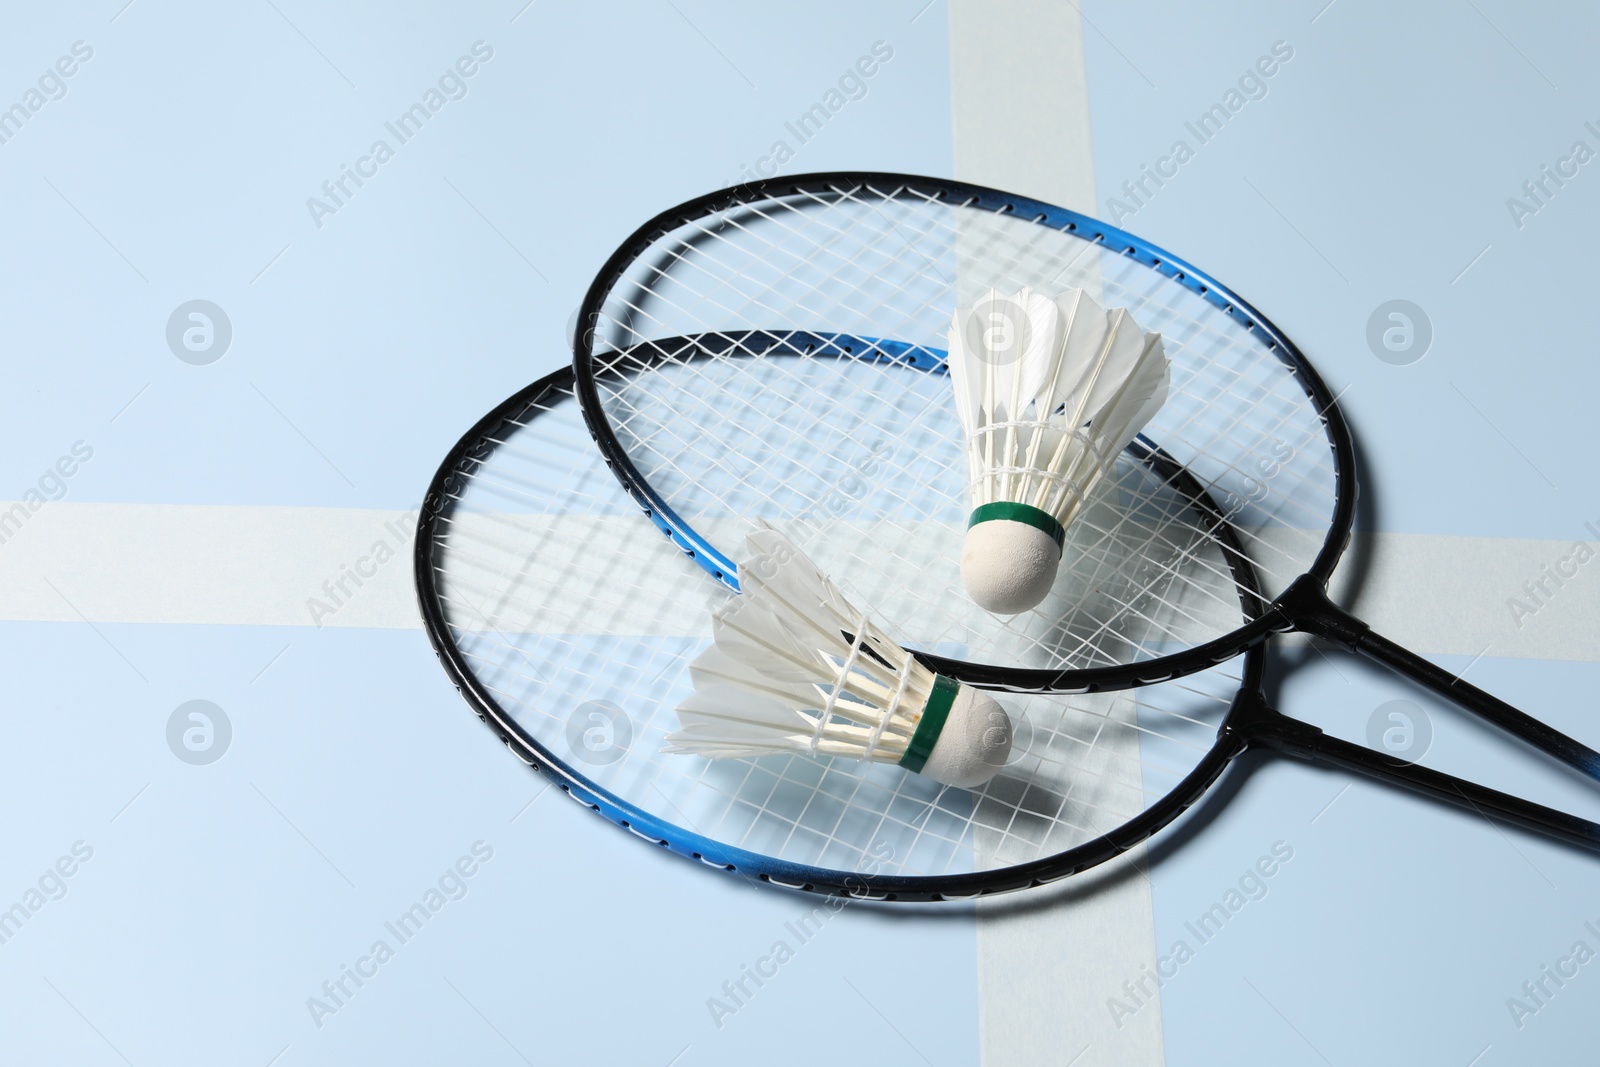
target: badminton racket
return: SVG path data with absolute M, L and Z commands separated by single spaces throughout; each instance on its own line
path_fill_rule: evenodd
M 711 641 L 710 612 L 733 596 L 737 570 L 713 581 L 671 540 L 651 535 L 589 438 L 567 369 L 520 390 L 470 429 L 444 459 L 424 500 L 415 551 L 415 577 L 425 629 L 448 675 L 471 707 L 517 756 L 575 801 L 645 843 L 759 883 L 885 900 L 955 899 L 1043 884 L 1120 856 L 1177 819 L 1242 751 L 1256 747 L 1329 762 L 1580 844 L 1600 842 L 1600 826 L 1335 739 L 1269 711 L 1260 695 L 1264 654 L 1260 645 L 1208 669 L 1134 689 L 1069 695 L 1018 693 L 1001 695 L 1016 727 L 1010 760 L 979 790 L 950 789 L 896 766 L 794 755 L 716 761 L 661 752 L 665 736 L 678 726 L 674 708 L 693 688 L 688 665 Z M 1111 512 L 1133 516 L 1100 545 L 1107 561 L 1134 552 L 1163 516 L 1193 511 L 1184 528 L 1209 531 L 1173 567 L 1228 570 L 1236 623 L 1262 607 L 1253 566 L 1226 512 L 1183 467 L 1147 440 L 1132 447 L 1100 524 L 1112 529 Z M 882 388 L 937 376 L 904 363 L 845 357 L 815 364 L 840 374 L 869 373 L 885 378 Z M 1196 622 L 1169 612 L 1147 621 L 1152 632 L 1176 634 Z M 924 634 L 922 643 L 953 663 L 971 650 Z M 1095 646 L 1107 661 L 1128 655 L 1114 642 L 1141 638 L 1101 634 Z M 731 536 L 745 521 L 731 514 L 702 524 Z M 941 491 L 959 492 L 961 481 L 951 474 Z M 1100 583 L 1109 597 L 1115 572 L 1109 568 Z
M 1356 494 L 1353 440 L 1332 391 L 1282 330 L 1213 278 L 1154 245 L 1086 216 L 1019 196 L 958 182 L 887 174 L 837 173 L 762 181 L 710 194 L 664 212 L 638 229 L 603 266 L 580 309 L 574 361 L 577 391 L 596 442 L 626 489 L 685 552 L 726 583 L 737 585 L 728 551 L 752 519 L 784 524 L 801 549 L 925 653 L 959 645 L 965 653 L 940 669 L 969 683 L 1013 690 L 1095 692 L 1151 684 L 1209 669 L 1283 631 L 1312 634 L 1382 663 L 1592 777 L 1600 777 L 1600 754 L 1379 634 L 1328 599 L 1325 587 L 1351 535 Z M 965 516 L 962 435 L 940 363 L 952 311 L 991 291 L 1051 293 L 1075 286 L 1162 336 L 1172 369 L 1167 401 L 1144 430 L 1226 513 L 1260 577 L 1251 589 L 1216 554 L 1203 509 L 1140 499 L 1138 486 L 1117 485 L 1121 503 L 1093 510 L 1072 525 L 1055 590 L 1037 609 L 1004 618 L 971 611 L 961 597 L 958 563 Z M 884 375 L 882 362 L 936 373 Z M 1242 616 L 1240 598 L 1257 602 Z

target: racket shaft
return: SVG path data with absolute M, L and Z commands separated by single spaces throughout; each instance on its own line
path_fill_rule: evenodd
M 1478 814 L 1542 833 L 1556 839 L 1600 852 L 1600 825 L 1487 787 L 1417 765 L 1400 763 L 1372 749 L 1323 734 L 1311 748 L 1309 758 L 1381 781 L 1395 784 L 1420 794 L 1447 802 Z
M 1322 583 L 1308 575 L 1295 581 L 1278 600 L 1295 629 L 1331 640 L 1386 666 L 1596 780 L 1600 780 L 1600 753 L 1512 706 L 1381 635 L 1330 600 Z
M 1369 630 L 1354 643 L 1355 650 L 1435 692 L 1589 776 L 1600 781 L 1600 753 L 1463 680 L 1424 658 Z

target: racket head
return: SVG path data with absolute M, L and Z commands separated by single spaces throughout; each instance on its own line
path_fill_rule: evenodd
M 424 626 L 447 674 L 470 706 L 516 755 L 581 804 L 654 846 L 755 881 L 817 892 L 887 900 L 956 899 L 1037 885 L 1082 871 L 1125 852 L 1176 818 L 1212 783 L 1245 743 L 1228 725 L 1239 693 L 1259 686 L 1262 651 L 1138 692 L 1093 695 L 1016 695 L 1003 698 L 1017 725 L 1013 756 L 995 779 L 978 791 L 950 789 L 891 765 L 790 756 L 714 761 L 659 753 L 661 738 L 677 724 L 673 705 L 690 690 L 689 663 L 710 641 L 710 610 L 735 593 L 690 562 L 676 545 L 652 534 L 588 440 L 569 369 L 530 384 L 486 415 L 451 449 L 431 482 L 419 520 L 413 569 Z M 1183 481 L 1182 468 L 1153 450 L 1138 466 Z M 1247 585 L 1249 563 L 1236 545 L 1228 550 Z
M 1206 669 L 1290 626 L 1272 601 L 1304 574 L 1325 584 L 1349 538 L 1356 494 L 1352 440 L 1330 390 L 1281 329 L 1207 274 L 1148 242 L 1073 211 L 966 183 L 891 174 L 831 173 L 765 181 L 709 194 L 658 215 L 622 244 L 602 268 L 579 311 L 574 366 L 586 420 L 615 474 L 659 527 L 709 572 L 736 587 L 733 557 L 744 519 L 778 523 L 849 592 L 878 607 L 887 626 L 920 652 L 958 644 L 968 653 L 945 660 L 946 671 L 972 684 L 1021 691 L 1098 692 L 1149 684 Z M 1216 551 L 1205 510 L 1185 506 L 1151 517 L 1163 505 L 1128 477 L 1132 454 L 1120 463 L 1101 523 L 1080 519 L 1055 593 L 1035 610 L 1005 619 L 988 615 L 954 596 L 919 596 L 917 589 L 956 590 L 968 476 L 943 358 L 952 311 L 987 290 L 1058 289 L 1081 286 L 1107 307 L 1127 307 L 1144 329 L 1161 332 L 1173 370 L 1169 399 L 1144 433 L 1196 477 L 1245 540 L 1262 576 L 1256 591 L 1237 585 L 1224 565 L 1190 566 L 1186 554 Z M 864 497 L 831 507 L 886 452 L 892 476 L 868 480 Z M 1190 619 L 1196 598 L 1215 607 L 1206 626 Z M 1262 600 L 1241 618 L 1234 600 L 1249 595 Z M 875 374 L 885 363 L 909 374 Z

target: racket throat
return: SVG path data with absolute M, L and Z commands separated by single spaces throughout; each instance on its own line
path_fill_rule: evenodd
M 1323 583 L 1308 573 L 1293 581 L 1276 600 L 1271 610 L 1283 620 L 1285 628 L 1331 641 L 1350 651 L 1357 651 L 1362 640 L 1370 630 L 1369 626 L 1334 603 L 1330 598 Z
M 1245 687 L 1238 692 L 1231 706 L 1223 729 L 1236 735 L 1241 750 L 1247 748 L 1263 748 L 1301 760 L 1311 760 L 1316 757 L 1324 732 L 1316 726 L 1289 717 L 1272 708 L 1259 688 Z

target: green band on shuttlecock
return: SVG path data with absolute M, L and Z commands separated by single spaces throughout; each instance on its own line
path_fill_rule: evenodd
M 1062 525 L 1049 513 L 1026 504 L 1008 501 L 999 501 L 981 505 L 974 510 L 969 519 L 969 529 L 983 522 L 998 520 L 1008 520 L 1022 523 L 1035 527 L 1050 536 L 1059 549 L 1063 549 L 1065 532 Z
M 943 729 L 959 689 L 959 683 L 945 676 L 936 674 L 932 691 L 927 701 L 921 718 L 906 751 L 899 764 L 914 773 L 921 773 Z

